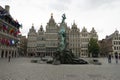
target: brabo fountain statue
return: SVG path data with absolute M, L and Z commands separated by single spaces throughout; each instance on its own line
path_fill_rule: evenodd
M 72 50 L 67 50 L 67 48 L 66 48 L 68 44 L 66 41 L 66 31 L 64 26 L 63 25 L 65 22 L 66 17 L 64 13 L 62 16 L 62 20 L 61 25 L 62 25 L 58 34 L 59 34 L 59 44 L 58 49 L 54 54 L 54 55 L 52 63 L 55 64 L 89 64 L 87 62 L 82 59 L 80 59 L 76 57 L 75 56 L 72 52 Z M 49 62 L 50 61 L 46 62 L 49 63 Z
M 66 32 L 64 27 L 62 26 L 59 32 L 59 40 L 60 38 L 59 43 L 59 47 L 58 48 L 60 52 L 64 50 L 65 50 L 66 44 Z M 63 24 L 66 18 L 64 13 L 62 17 L 63 18 L 61 24 Z

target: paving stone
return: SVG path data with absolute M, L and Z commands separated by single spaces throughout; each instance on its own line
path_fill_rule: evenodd
M 35 58 L 15 58 L 11 59 L 11 63 L 10 61 L 9 63 L 7 59 L 0 59 L 0 80 L 120 80 L 120 63 L 116 64 L 114 58 L 111 64 L 108 64 L 106 58 L 99 58 L 99 62 L 100 60 L 102 63 L 102 65 L 94 65 L 90 64 L 86 65 L 66 65 L 60 64 L 62 65 L 56 65 L 35 63 L 31 63 L 31 60 Z

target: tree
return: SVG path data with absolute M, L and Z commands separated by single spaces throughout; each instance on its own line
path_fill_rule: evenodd
M 91 55 L 93 57 L 98 57 L 98 56 L 100 49 L 96 39 L 91 38 L 88 45 L 89 57 Z

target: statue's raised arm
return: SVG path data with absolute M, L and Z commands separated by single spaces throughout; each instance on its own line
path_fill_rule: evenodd
M 64 23 L 66 18 L 65 14 L 63 14 L 62 17 L 62 22 L 60 23 Z

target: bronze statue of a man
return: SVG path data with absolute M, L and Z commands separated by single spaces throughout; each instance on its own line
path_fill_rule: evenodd
M 63 24 L 66 18 L 65 14 L 63 14 L 62 17 L 62 22 Z
M 64 26 L 62 25 L 60 30 L 59 33 L 60 39 L 59 50 L 62 51 L 65 49 L 66 45 L 65 41 L 66 37 L 65 34 L 66 36 L 66 32 Z M 63 24 L 66 18 L 65 14 L 62 15 L 62 20 L 61 24 Z

